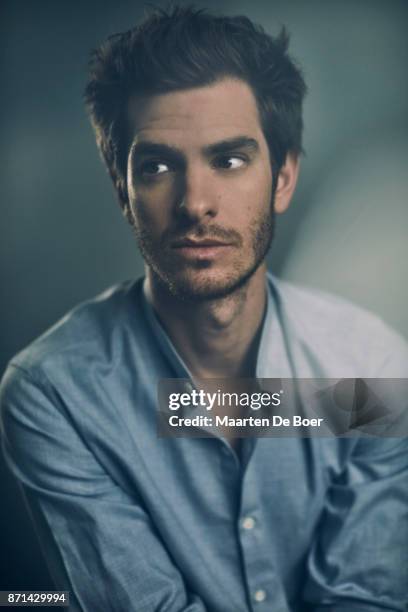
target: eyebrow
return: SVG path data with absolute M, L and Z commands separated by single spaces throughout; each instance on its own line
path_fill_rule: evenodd
M 257 152 L 259 149 L 259 144 L 256 139 L 245 136 L 239 136 L 233 138 L 224 140 L 207 146 L 204 148 L 204 152 L 208 155 L 214 154 L 227 153 L 233 150 L 238 149 L 250 149 L 254 152 Z
M 133 144 L 131 148 L 131 155 L 133 159 L 136 156 L 148 156 L 152 155 L 169 157 L 175 161 L 185 161 L 185 156 L 181 150 L 175 147 L 162 143 L 157 143 L 149 141 L 141 141 Z M 237 149 L 249 149 L 255 152 L 259 151 L 259 144 L 256 139 L 246 136 L 240 136 L 229 139 L 226 139 L 203 147 L 203 153 L 207 156 L 218 154 L 227 153 Z
M 148 141 L 141 141 L 133 144 L 131 148 L 131 152 L 132 156 L 139 155 L 171 155 L 184 158 L 183 154 L 178 148 L 167 145 L 163 143 L 156 143 Z

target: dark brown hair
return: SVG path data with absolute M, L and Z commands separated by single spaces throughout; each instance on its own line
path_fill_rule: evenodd
M 302 103 L 306 90 L 305 82 L 299 69 L 287 53 L 289 38 L 284 27 L 277 37 L 270 36 L 259 26 L 254 25 L 246 16 L 216 16 L 192 7 L 176 7 L 169 10 L 157 10 L 139 25 L 128 31 L 111 36 L 91 54 L 89 79 L 85 91 L 85 100 L 96 135 L 97 143 L 117 190 L 122 205 L 126 205 L 126 166 L 131 137 L 127 121 L 127 105 L 130 94 L 156 94 L 208 85 L 227 76 L 239 78 L 251 86 L 258 106 L 262 128 L 268 144 L 275 176 L 290 152 L 297 155 L 302 152 Z

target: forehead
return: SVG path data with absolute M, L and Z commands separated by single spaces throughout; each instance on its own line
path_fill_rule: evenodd
M 135 141 L 154 140 L 180 146 L 196 145 L 205 146 L 222 139 L 244 134 L 261 140 L 262 134 L 258 111 L 254 95 L 250 87 L 243 81 L 227 78 L 210 85 L 146 97 L 132 97 L 129 102 L 128 110 Z

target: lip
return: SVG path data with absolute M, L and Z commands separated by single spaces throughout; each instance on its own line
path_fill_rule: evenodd
M 234 245 L 218 241 L 214 239 L 195 240 L 187 239 L 182 239 L 182 240 L 174 242 L 172 246 L 179 256 L 186 260 L 194 261 L 209 261 L 214 260 L 226 252 L 230 248 Z
M 224 247 L 231 246 L 231 244 L 220 241 L 215 239 L 193 240 L 188 238 L 183 239 L 178 241 L 175 241 L 172 245 L 173 248 L 180 249 L 188 248 L 197 249 L 212 247 Z

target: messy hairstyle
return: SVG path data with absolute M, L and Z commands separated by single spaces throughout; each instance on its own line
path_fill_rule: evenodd
M 139 25 L 126 32 L 113 35 L 91 53 L 89 79 L 85 91 L 85 101 L 96 136 L 98 146 L 117 190 L 122 207 L 127 207 L 126 173 L 128 153 L 132 138 L 127 117 L 127 104 L 131 94 L 152 95 L 209 85 L 225 77 L 239 78 L 251 87 L 258 107 L 262 129 L 268 144 L 274 177 L 278 173 L 288 153 L 299 155 L 302 151 L 302 104 L 306 88 L 301 72 L 287 53 L 289 37 L 284 27 L 278 36 L 272 37 L 244 16 L 216 16 L 192 7 L 175 7 L 168 10 L 157 9 Z

